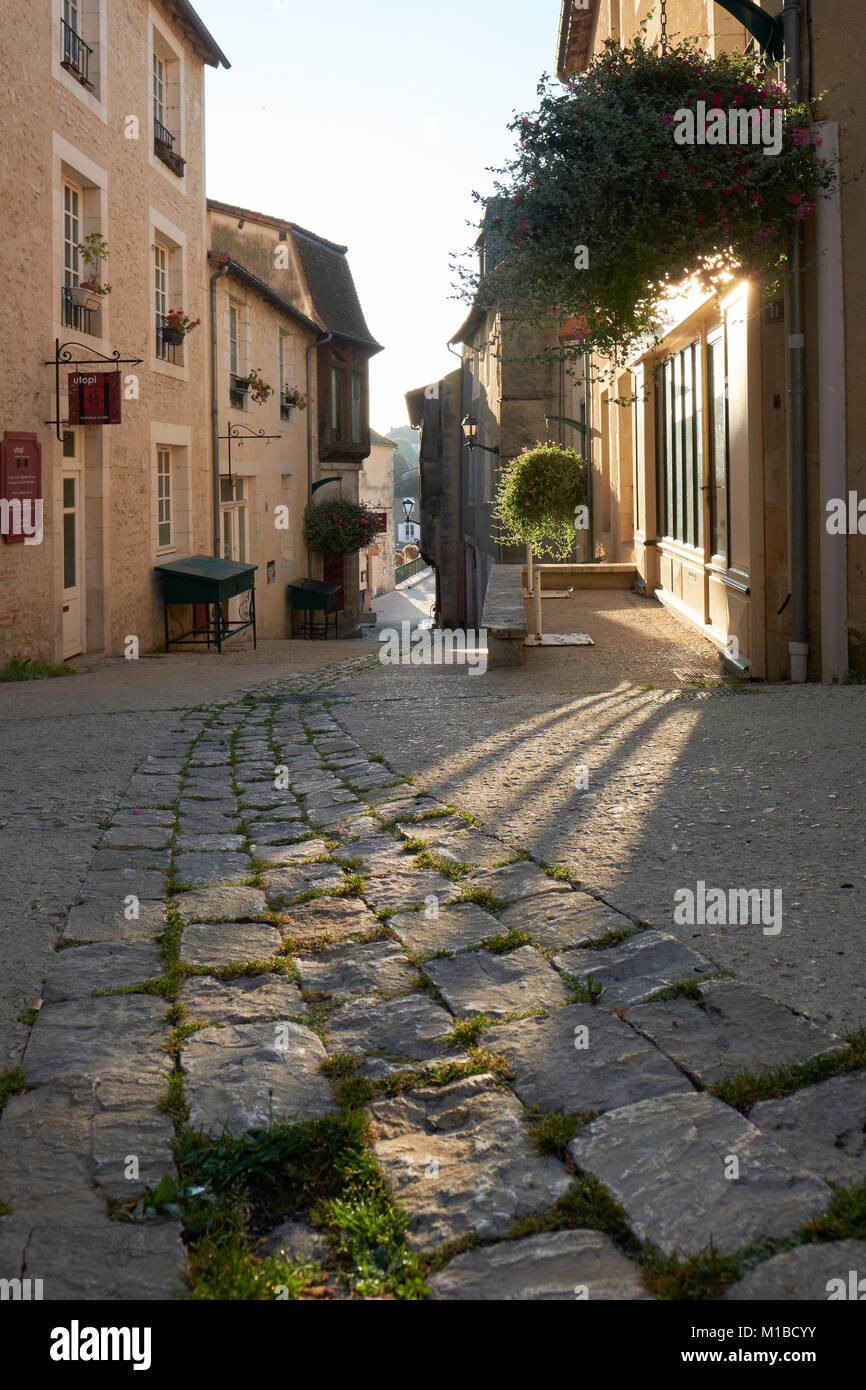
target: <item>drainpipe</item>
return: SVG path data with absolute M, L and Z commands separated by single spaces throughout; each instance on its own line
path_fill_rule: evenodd
M 802 222 L 793 222 L 791 236 L 791 267 L 787 287 L 787 307 L 788 443 L 789 581 L 791 596 L 790 680 L 800 683 L 806 682 L 809 650 L 808 605 L 808 550 L 805 399 L 806 394 L 803 286 L 803 262 L 804 240 Z M 786 86 L 799 95 L 801 79 L 801 43 L 800 28 L 801 0 L 785 0 L 783 16 Z
M 308 404 L 307 409 L 307 500 L 308 506 L 312 501 L 313 445 L 311 358 L 313 351 L 332 340 L 333 334 L 329 332 L 309 345 L 306 350 L 306 392 Z M 307 548 L 307 575 L 311 577 L 311 550 Z M 316 398 L 318 409 L 318 388 Z
M 840 191 L 837 183 L 830 196 L 819 200 L 816 212 L 816 244 L 818 319 L 818 387 L 820 430 L 820 616 L 822 677 L 825 682 L 842 675 L 848 670 L 847 545 L 846 537 L 828 534 L 826 504 L 832 498 L 846 499 L 846 399 L 843 258 Z M 833 167 L 838 165 L 838 124 L 825 121 L 816 126 L 822 137 L 822 155 Z
M 218 435 L 219 431 L 219 415 L 217 381 L 217 301 L 216 282 L 229 272 L 229 258 L 211 253 L 210 259 L 221 267 L 210 279 L 211 386 L 211 444 L 212 468 L 213 556 L 219 558 L 221 549 L 220 518 L 219 447 Z
M 584 353 L 583 367 L 584 377 L 585 425 L 584 445 L 587 462 L 587 493 L 588 515 L 588 561 L 594 560 L 594 528 L 593 524 L 594 514 L 593 498 L 592 445 L 593 413 L 592 402 L 591 367 L 592 358 L 590 353 Z

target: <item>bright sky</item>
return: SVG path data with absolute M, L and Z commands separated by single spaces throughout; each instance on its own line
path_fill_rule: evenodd
M 340 0 L 314 4 L 288 0 L 193 0 L 194 6 L 231 63 L 231 70 L 207 71 L 207 187 L 209 196 L 289 219 L 349 247 L 349 260 L 371 333 L 386 347 L 371 363 L 371 424 L 381 432 L 406 421 L 404 392 L 441 376 L 455 366 L 444 345 L 465 318 L 465 303 L 454 299 L 448 253 L 463 249 L 475 237 L 465 223 L 478 217 L 471 190 L 490 191 L 491 177 L 484 168 L 504 163 L 514 145 L 506 126 L 513 112 L 533 108 L 538 77 L 554 65 L 560 0 L 435 0 L 427 5 Z

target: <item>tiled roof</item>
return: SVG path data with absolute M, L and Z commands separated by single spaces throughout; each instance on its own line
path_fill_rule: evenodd
M 325 328 L 335 334 L 371 348 L 376 353 L 383 348 L 373 337 L 367 325 L 346 256 L 347 248 L 284 219 L 208 198 L 208 207 L 238 219 L 267 225 L 291 235 L 301 263 L 301 267 L 313 304 L 313 312 Z
M 208 260 L 220 264 L 225 264 L 236 277 L 256 290 L 276 308 L 299 323 L 318 338 L 325 336 L 323 330 L 293 305 L 277 294 L 271 287 L 261 280 L 240 263 L 225 255 L 208 251 Z
M 371 444 L 383 445 L 396 450 L 399 446 L 396 442 L 380 434 L 371 428 L 370 435 Z
M 316 313 L 330 331 L 380 351 L 381 347 L 372 336 L 365 319 L 345 253 L 311 234 L 294 227 L 292 233 Z
M 167 6 L 186 27 L 191 30 L 203 53 L 205 62 L 210 66 L 219 68 L 220 64 L 227 69 L 231 66 L 228 60 L 188 0 L 166 0 Z

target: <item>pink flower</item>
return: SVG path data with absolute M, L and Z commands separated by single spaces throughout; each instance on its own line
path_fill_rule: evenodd
M 797 194 L 791 193 L 786 195 L 786 201 L 791 204 L 796 205 L 802 202 L 804 198 L 804 194 Z
M 704 221 L 704 215 L 702 214 L 698 214 L 696 218 L 696 221 L 700 223 Z
M 809 143 L 809 136 L 807 131 L 803 129 L 795 129 L 792 133 L 792 138 L 795 148 L 800 149 Z
M 733 98 L 733 104 L 736 108 L 743 105 L 743 98 L 740 94 L 736 94 Z
M 664 170 L 660 170 L 658 173 L 658 178 L 661 180 L 666 180 L 668 177 L 668 171 Z
M 662 117 L 662 122 L 666 130 L 670 130 L 675 123 L 676 119 L 673 114 L 664 114 Z

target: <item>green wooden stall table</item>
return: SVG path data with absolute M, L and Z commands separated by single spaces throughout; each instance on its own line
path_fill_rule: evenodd
M 306 578 L 300 578 L 291 582 L 286 588 L 292 607 L 292 636 L 295 636 L 294 613 L 303 614 L 303 638 L 315 638 L 317 629 L 315 623 L 314 614 L 322 613 L 324 624 L 322 635 L 327 639 L 329 628 L 329 622 L 331 611 L 334 616 L 334 636 L 338 637 L 338 617 L 339 597 L 342 586 L 338 584 L 331 584 Z
M 156 566 L 155 573 L 161 578 L 163 603 L 166 652 L 172 647 L 207 646 L 215 645 L 220 653 L 224 641 L 252 627 L 254 649 L 256 645 L 255 574 L 257 566 L 243 562 L 229 561 L 201 554 Z M 173 605 L 205 605 L 206 620 L 171 639 L 169 632 L 169 608 Z M 238 618 L 231 619 L 223 614 L 223 605 L 233 598 L 248 593 L 249 597 L 245 604 L 241 603 Z

